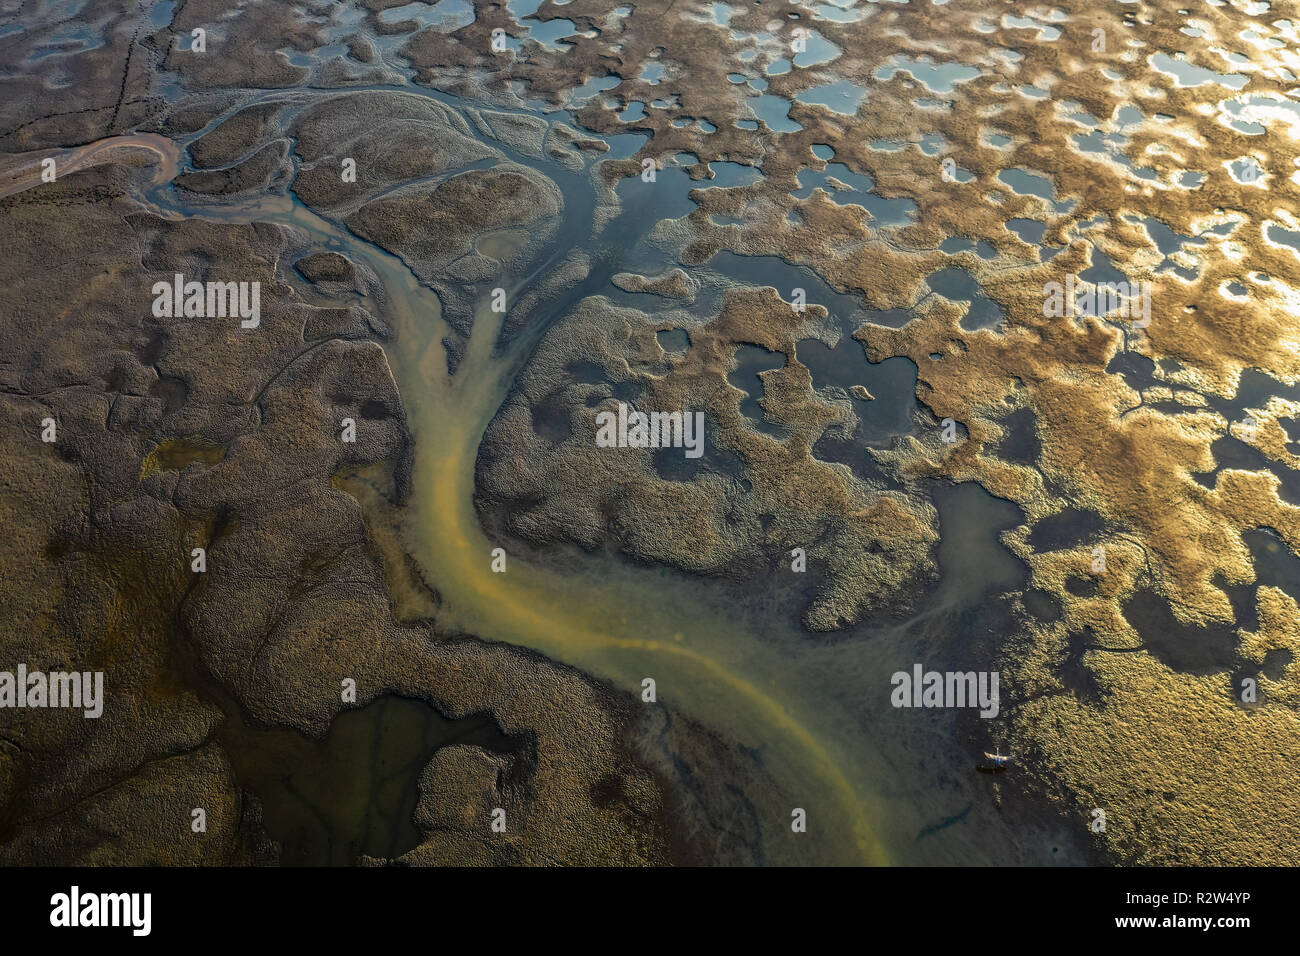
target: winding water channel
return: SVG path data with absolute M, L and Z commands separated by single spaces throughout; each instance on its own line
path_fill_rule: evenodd
M 170 181 L 188 167 L 186 147 L 229 115 L 178 141 L 152 135 L 113 137 L 60 155 L 60 175 L 146 149 L 159 165 L 142 201 L 167 218 L 195 217 L 229 223 L 271 222 L 302 231 L 316 244 L 367 264 L 384 283 L 385 302 L 369 303 L 396 331 L 386 348 L 415 440 L 414 491 L 407 511 L 408 541 L 442 598 L 438 622 L 447 629 L 527 647 L 638 694 L 644 677 L 656 679 L 660 707 L 686 715 L 738 744 L 793 803 L 757 822 L 767 862 L 861 863 L 1050 860 L 1062 825 L 1043 807 L 1025 807 L 1018 824 L 1035 846 L 1011 846 L 997 782 L 974 773 L 978 753 L 959 741 L 951 714 L 901 713 L 889 707 L 889 675 L 914 663 L 980 669 L 953 641 L 976 621 L 1006 622 L 1003 609 L 985 607 L 985 595 L 1023 586 L 1023 568 L 996 539 L 1019 521 L 1018 509 L 969 484 L 935 495 L 944 543 L 938 556 L 943 579 L 908 620 L 827 637 L 810 635 L 798 626 L 797 595 L 774 589 L 738 605 L 733 591 L 668 570 L 635 565 L 611 553 L 564 552 L 543 559 L 485 534 L 474 505 L 474 475 L 480 440 L 533 349 L 552 321 L 589 294 L 620 295 L 609 280 L 616 272 L 662 268 L 665 255 L 646 241 L 664 203 L 663 194 L 620 189 L 621 211 L 594 237 L 590 225 L 598 200 L 593 163 L 582 172 L 514 153 L 498 140 L 482 140 L 514 161 L 537 167 L 559 185 L 566 199 L 558 236 L 514 282 L 502 279 L 514 304 L 569 252 L 586 252 L 593 264 L 589 276 L 518 323 L 524 332 L 501 343 L 505 316 L 488 308 L 489 284 L 476 292 L 472 331 L 454 374 L 449 372 L 443 338 L 453 334 L 439 297 L 399 258 L 312 211 L 288 192 L 197 207 L 180 198 Z M 714 284 L 753 284 L 753 265 L 728 254 L 710 264 Z M 766 271 L 772 285 L 791 280 L 816 291 L 826 284 L 806 270 L 787 263 Z M 2 180 L 7 194 L 39 183 L 39 163 L 28 157 Z M 792 835 L 789 812 L 794 806 L 808 810 L 808 833 Z M 491 551 L 500 546 L 510 554 L 507 574 L 491 572 Z M 262 94 L 302 106 L 318 101 L 299 92 Z M 852 326 L 845 301 L 825 302 L 840 321 Z M 674 190 L 699 187 L 677 171 L 666 177 Z M 444 93 L 427 94 L 456 110 L 466 106 Z M 543 115 L 548 122 L 571 121 L 564 112 Z M 394 87 L 392 95 L 417 95 Z

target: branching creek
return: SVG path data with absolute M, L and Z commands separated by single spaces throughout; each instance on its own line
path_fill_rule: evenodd
M 976 769 L 982 743 L 993 745 L 996 731 L 967 712 L 895 710 L 890 704 L 890 675 L 920 662 L 934 669 L 990 670 L 999 634 L 1014 625 L 1005 595 L 1025 586 L 1026 568 L 1000 543 L 998 535 L 1022 522 L 1019 509 L 973 485 L 936 485 L 934 499 L 941 527 L 940 581 L 923 586 L 915 612 L 827 636 L 808 634 L 778 587 L 738 604 L 733 590 L 668 569 L 636 565 L 612 552 L 587 554 L 574 550 L 541 561 L 516 542 L 489 539 L 474 506 L 475 469 L 481 438 L 549 325 L 587 295 L 602 295 L 646 309 L 648 296 L 629 298 L 609 281 L 620 270 L 652 273 L 673 263 L 647 239 L 665 207 L 675 209 L 665 193 L 703 187 L 675 169 L 662 170 L 657 191 L 617 190 L 621 208 L 593 236 L 591 223 L 599 200 L 594 159 L 581 171 L 514 152 L 504 142 L 482 137 L 510 160 L 538 169 L 559 186 L 565 199 L 559 231 L 528 267 L 475 290 L 473 321 L 449 322 L 441 299 L 398 257 L 314 212 L 288 191 L 195 205 L 171 187 L 172 178 L 188 168 L 187 146 L 249 102 L 243 102 L 202 129 L 175 141 L 149 134 L 111 137 L 59 156 L 60 176 L 143 148 L 159 161 L 140 201 L 160 216 L 228 223 L 272 222 L 304 234 L 313 245 L 367 264 L 384 284 L 383 302 L 365 302 L 395 330 L 387 352 L 414 439 L 413 492 L 405 513 L 407 542 L 440 597 L 439 626 L 452 631 L 526 647 L 639 695 L 644 677 L 656 679 L 660 706 L 689 717 L 741 748 L 792 803 L 760 824 L 765 862 L 821 864 L 1082 862 L 1088 851 L 1055 809 Z M 589 276 L 520 317 L 490 310 L 491 287 L 500 284 L 516 304 L 567 255 L 589 256 Z M 722 254 L 696 273 L 712 277 L 695 310 L 715 310 L 719 287 L 754 283 L 754 264 Z M 805 268 L 763 263 L 768 285 L 829 291 L 824 281 Z M 259 93 L 252 102 L 282 100 L 300 109 L 331 93 L 299 90 Z M 30 162 L 0 184 L 6 195 L 39 183 L 40 162 Z M 375 87 L 393 95 L 425 95 L 461 112 L 468 104 L 441 92 Z M 452 374 L 443 340 L 457 338 L 453 326 L 472 329 Z M 790 811 L 797 806 L 808 813 L 807 833 L 791 833 Z M 492 573 L 491 552 L 501 546 L 509 553 L 507 573 Z M 846 325 L 846 295 L 824 303 Z M 541 115 L 548 122 L 573 122 L 560 111 Z M 402 796 L 391 812 L 410 814 L 410 801 Z M 502 336 L 507 319 L 520 334 Z

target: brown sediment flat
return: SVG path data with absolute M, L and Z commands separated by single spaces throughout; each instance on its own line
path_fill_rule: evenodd
M 800 614 L 818 635 L 881 620 L 931 578 L 941 533 L 928 482 L 977 482 L 1025 516 L 1002 540 L 1061 612 L 1054 622 L 1026 616 L 1002 635 L 997 658 L 1018 705 L 1004 719 L 1033 789 L 1085 829 L 1091 808 L 1106 808 L 1109 828 L 1094 840 L 1112 859 L 1148 863 L 1292 862 L 1297 851 L 1300 606 L 1281 588 L 1254 587 L 1258 622 L 1239 620 L 1227 588 L 1254 586 L 1257 571 L 1241 534 L 1264 526 L 1300 553 L 1300 514 L 1269 469 L 1216 469 L 1215 442 L 1241 428 L 1223 414 L 1250 368 L 1288 384 L 1299 380 L 1297 252 L 1268 238 L 1270 226 L 1295 232 L 1296 136 L 1278 119 L 1257 137 L 1233 130 L 1221 105 L 1239 92 L 1213 80 L 1185 87 L 1151 63 L 1161 53 L 1249 81 L 1242 93 L 1291 103 L 1285 52 L 1242 34 L 1293 41 L 1281 9 L 1196 8 L 1197 39 L 1173 2 L 1126 9 L 1065 2 L 1062 19 L 997 3 L 864 5 L 859 22 L 833 23 L 789 2 L 737 7 L 724 28 L 704 4 L 586 0 L 541 5 L 536 18 L 574 21 L 566 49 L 492 53 L 491 29 L 524 34 L 503 3 L 478 4 L 475 23 L 454 32 L 378 20 L 397 1 L 372 0 L 362 24 L 373 40 L 396 35 L 417 87 L 562 105 L 589 79 L 620 80 L 573 111 L 591 134 L 645 133 L 635 155 L 597 167 L 610 222 L 619 181 L 691 152 L 693 185 L 708 186 L 708 164 L 726 160 L 762 170 L 752 186 L 694 191 L 695 210 L 654 233 L 684 269 L 661 279 L 623 271 L 615 287 L 688 299 L 716 252 L 779 257 L 878 310 L 913 309 L 911 323 L 848 330 L 872 363 L 904 357 L 916 366 L 917 427 L 870 457 L 880 471 L 865 481 L 813 452 L 827 431 L 853 429 L 853 402 L 816 387 L 796 343 L 833 336 L 846 315 L 791 311 L 787 289 L 726 288 L 711 312 L 652 313 L 591 296 L 557 316 L 485 432 L 474 487 L 482 516 L 538 549 L 615 545 L 637 560 L 743 583 L 799 545 L 825 573 Z M 537 255 L 551 239 L 564 199 L 543 172 L 507 162 L 479 136 L 582 170 L 591 136 L 484 109 L 474 121 L 432 99 L 349 87 L 400 81 L 404 65 L 387 53 L 293 67 L 284 50 L 311 53 L 328 45 L 325 15 L 302 21 L 287 4 L 240 7 L 213 39 L 241 38 L 223 56 L 200 60 L 174 47 L 174 37 L 218 19 L 221 4 L 190 2 L 166 30 L 137 32 L 127 5 L 105 12 L 107 44 L 78 58 L 93 85 L 26 116 L 45 88 L 16 42 L 0 141 L 14 152 L 4 214 L 15 241 L 42 234 L 41 202 L 85 207 L 72 231 L 139 252 L 139 266 L 105 254 L 61 282 L 81 291 L 16 321 L 4 399 L 35 422 L 55 408 L 82 454 L 71 459 L 9 439 L 14 563 L 46 555 L 11 587 L 24 598 L 14 619 L 60 648 L 86 622 L 112 621 L 109 659 L 133 673 L 162 669 L 174 634 L 161 625 L 131 646 L 130 621 L 179 621 L 211 675 L 259 720 L 320 732 L 340 705 L 302 677 L 310 659 L 371 677 L 369 688 L 424 697 L 454 715 L 490 709 L 506 734 L 537 734 L 536 777 L 557 788 L 546 802 L 491 790 L 509 757 L 455 751 L 432 763 L 423 789 L 474 794 L 474 813 L 509 797 L 531 824 L 509 852 L 482 842 L 470 823 L 421 804 L 422 860 L 591 861 L 665 860 L 670 840 L 643 822 L 681 796 L 629 761 L 620 737 L 632 719 L 603 686 L 519 651 L 435 641 L 439 631 L 399 626 L 388 605 L 394 593 L 435 614 L 440 581 L 395 584 L 402 538 L 369 530 L 334 476 L 377 466 L 399 511 L 409 490 L 410 437 L 387 359 L 363 313 L 300 299 L 282 269 L 311 251 L 281 228 L 166 225 L 129 204 L 144 129 L 190 131 L 274 88 L 312 99 L 291 123 L 252 103 L 200 137 L 193 158 L 244 167 L 189 180 L 209 196 L 258 191 L 289 170 L 301 201 L 402 258 L 425 281 L 486 281 L 501 265 L 477 244 L 504 227 L 528 233 L 519 255 Z M 237 832 L 236 792 L 209 730 L 220 714 L 189 689 L 158 711 L 141 707 L 93 767 L 5 750 L 7 818 L 23 824 L 38 797 L 88 792 L 146 757 L 173 756 L 179 784 L 151 771 L 124 789 L 211 787 L 219 834 Z M 588 440 L 604 393 L 567 384 L 582 361 L 653 407 L 705 409 L 735 472 L 671 481 L 647 455 L 602 456 Z M 264 279 L 272 345 L 142 327 L 132 281 L 212 261 Z M 1260 678 L 1268 706 L 1242 707 L 1227 670 L 1196 674 L 1173 667 L 1145 643 L 1124 609 L 1149 591 L 1183 628 L 1227 628 L 1243 666 L 1289 650 L 1291 663 Z M 1127 279 L 1152 282 L 1152 325 L 1045 316 L 1044 287 L 1097 266 L 1102 252 Z M 910 223 L 887 229 L 830 182 L 801 199 L 792 194 L 825 166 L 813 146 L 873 182 L 876 196 L 915 203 Z M 950 266 L 965 269 L 1005 314 L 1004 330 L 964 328 L 962 306 L 932 293 L 926 278 Z M 728 376 L 743 344 L 780 354 L 785 364 L 762 374 L 764 418 L 779 434 L 756 430 Z M 257 587 L 215 575 L 188 594 L 182 556 L 219 529 Z M 1069 505 L 1101 516 L 1100 536 L 1043 552 L 1030 545 L 1031 529 Z M 1264 462 L 1296 469 L 1282 423 L 1298 407 L 1275 396 L 1252 410 Z M 336 462 L 333 428 L 340 409 L 382 408 L 369 445 Z M 800 25 L 839 47 L 830 62 L 767 75 Z M 759 78 L 802 128 L 775 134 L 746 104 L 759 93 L 728 74 Z M 853 118 L 793 98 L 842 79 L 867 90 Z M 983 74 L 945 89 L 927 89 L 901 60 L 978 65 Z M 999 175 L 1017 167 L 1047 176 L 1068 210 L 1011 189 Z M 1037 452 L 1027 461 L 1001 453 L 1013 411 L 1028 412 Z M 1123 153 L 1147 178 L 1077 147 L 1077 135 L 1124 135 Z M 1167 257 L 1194 278 L 1170 269 L 1144 219 L 1205 241 Z M 1158 363 L 1142 394 L 1109 367 L 1125 355 Z M 158 69 L 175 70 L 193 96 L 167 107 L 151 88 Z M 227 452 L 159 456 L 158 448 L 196 435 Z M 1003 224 L 1019 217 L 1044 223 L 1043 245 L 1025 244 Z M 37 274 L 50 255 L 40 240 L 8 268 Z M 1259 183 L 1239 183 L 1225 166 L 1249 155 L 1263 168 Z M 655 334 L 689 327 L 690 348 L 669 357 Z M 939 251 L 949 237 L 985 242 L 994 256 Z M 737 767 L 705 734 L 682 749 Z M 1026 14 L 1061 31 L 1053 41 L 1003 18 Z M 52 735 L 51 755 L 87 745 L 70 726 Z M 38 186 L 42 155 L 60 159 L 61 183 Z M 82 308 L 119 315 L 115 325 L 75 325 Z M 629 124 L 618 118 L 630 102 L 667 101 Z M 353 188 L 336 174 L 344 156 L 368 171 Z M 573 287 L 590 271 L 568 260 L 553 281 Z M 163 382 L 182 382 L 190 398 L 168 412 Z M 157 184 L 176 174 L 176 156 L 158 150 Z M 962 441 L 949 446 L 937 434 L 946 417 L 962 425 Z M 460 315 L 449 349 L 465 351 L 471 323 Z M 162 838 L 144 857 L 188 860 Z M 953 183 L 940 174 L 944 157 L 972 176 Z M 85 595 L 81 612 L 57 611 L 64 593 Z M 217 627 L 247 614 L 249 627 L 217 638 Z M 111 582 L 158 582 L 127 598 Z M 37 824 L 11 854 L 37 852 Z M 231 350 L 220 368 L 202 364 L 215 346 Z M 1106 572 L 1092 571 L 1096 543 L 1106 546 Z M 543 686 L 549 709 L 516 689 Z M 927 133 L 943 137 L 937 153 L 919 148 Z M 6 297 L 45 301 L 13 283 Z M 38 600 L 37 580 L 63 582 Z

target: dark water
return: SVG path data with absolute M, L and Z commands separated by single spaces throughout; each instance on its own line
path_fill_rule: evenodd
M 704 418 L 704 437 L 703 453 L 697 458 L 686 457 L 685 448 L 671 447 L 661 448 L 652 452 L 652 465 L 657 475 L 663 480 L 686 482 L 694 481 L 706 475 L 719 475 L 738 482 L 748 489 L 749 483 L 745 476 L 747 469 L 743 460 L 719 441 L 716 423 L 707 413 Z
M 775 436 L 785 435 L 785 429 L 766 420 L 761 403 L 766 391 L 760 376 L 762 372 L 783 368 L 786 363 L 784 355 L 769 351 L 759 346 L 744 344 L 737 348 L 735 355 L 735 368 L 727 377 L 728 382 L 746 393 L 746 397 L 741 401 L 740 410 L 757 430 Z
M 411 820 L 419 797 L 418 779 L 425 766 L 438 749 L 455 744 L 476 745 L 495 752 L 512 752 L 515 743 L 498 729 L 488 714 L 449 720 L 423 701 L 389 696 L 337 716 L 324 738 L 314 741 L 290 729 L 254 727 L 231 708 L 217 736 L 233 764 L 240 785 L 255 794 L 262 804 L 264 830 L 280 846 L 283 865 L 353 865 L 364 855 L 392 859 L 418 846 L 419 834 Z
M 685 352 L 690 344 L 689 333 L 683 329 L 666 329 L 657 332 L 657 339 L 660 346 L 667 353 L 678 353 Z
M 1205 627 L 1185 624 L 1177 619 L 1168 601 L 1148 590 L 1140 590 L 1123 604 L 1123 612 L 1139 633 L 1147 649 L 1173 670 L 1186 673 L 1206 674 L 1228 671 L 1237 659 L 1237 642 L 1233 625 L 1215 623 Z
M 1036 465 L 1041 456 L 1042 446 L 1037 430 L 1037 416 L 1031 408 L 1020 408 L 1005 416 L 1000 423 L 1004 430 L 1004 435 L 993 447 L 993 454 L 1007 462 L 1029 466 Z
M 990 592 L 1005 593 L 1023 588 L 1028 583 L 1029 569 L 1000 540 L 1001 535 L 1023 523 L 1023 512 L 1016 504 L 992 495 L 976 482 L 964 482 L 958 484 L 940 483 L 933 490 L 934 503 L 939 513 L 940 539 L 937 551 L 937 560 L 943 576 L 939 594 L 941 600 L 961 606 L 977 605 Z
M 810 268 L 793 264 L 777 256 L 744 256 L 724 250 L 714 255 L 707 263 L 708 268 L 747 287 L 773 287 L 788 302 L 792 296 L 792 290 L 800 288 L 805 290 L 807 305 L 821 305 L 828 310 L 839 329 L 844 332 L 854 332 L 864 318 L 871 314 L 863 305 L 859 297 L 851 294 L 837 292 L 819 275 Z
M 1256 529 L 1243 534 L 1243 541 L 1251 551 L 1255 566 L 1257 583 L 1262 586 L 1276 587 L 1294 599 L 1300 602 L 1300 557 L 1290 550 L 1277 534 L 1270 529 Z
M 996 327 L 1005 317 L 1005 312 L 1000 305 L 985 295 L 979 282 L 965 270 L 957 267 L 950 267 L 938 271 L 927 277 L 926 282 L 935 293 L 954 302 L 968 302 L 967 310 L 961 321 L 962 328 L 972 330 Z
M 1094 511 L 1072 507 L 1068 507 L 1059 512 L 1042 519 L 1035 524 L 1031 531 L 1028 544 L 1037 552 L 1048 552 L 1071 547 L 1097 539 L 1107 527 L 1103 518 Z
M 918 370 L 914 362 L 905 357 L 893 357 L 878 363 L 870 363 L 861 342 L 844 335 L 833 349 L 817 339 L 802 339 L 796 346 L 798 359 L 811 371 L 814 389 L 830 388 L 841 390 L 850 397 L 859 420 L 859 436 L 866 444 L 884 447 L 889 445 L 895 437 L 913 432 L 913 417 L 918 411 L 915 392 Z M 856 385 L 864 386 L 873 398 L 868 400 L 856 396 L 847 390 Z
M 888 199 L 873 193 L 875 181 L 868 175 L 855 173 L 842 163 L 830 163 L 823 172 L 805 168 L 798 173 L 799 188 L 792 193 L 797 199 L 809 198 L 816 189 L 824 190 L 833 201 L 841 205 L 853 204 L 863 206 L 871 215 L 874 225 L 878 227 L 902 226 L 911 222 L 918 207 L 915 201 L 905 197 Z M 844 184 L 847 188 L 837 188 L 828 181 L 832 178 Z

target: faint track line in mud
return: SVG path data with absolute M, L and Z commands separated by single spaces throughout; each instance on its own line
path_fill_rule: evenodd
M 26 826 L 51 820 L 69 812 L 87 802 L 133 780 L 149 767 L 195 754 L 208 745 L 209 741 L 205 739 L 193 747 L 143 760 L 128 773 L 113 780 L 73 800 L 66 805 L 48 813 L 15 821 L 17 825 Z
M 61 117 L 100 112 L 115 108 L 105 104 L 104 106 L 90 107 L 76 110 L 62 111 L 45 114 L 11 128 L 0 133 L 1 140 L 27 127 L 47 120 Z M 123 106 L 131 106 L 142 103 L 147 103 L 157 98 L 152 96 L 140 97 L 122 103 Z M 56 148 L 72 148 L 85 145 L 95 140 L 89 140 L 85 143 L 77 143 Z
M 63 384 L 41 392 L 28 392 L 7 386 L 0 386 L 0 395 L 6 395 L 18 398 L 23 398 L 42 404 L 41 399 L 52 394 L 69 389 L 76 389 L 80 388 L 89 389 L 97 394 L 101 392 L 101 388 L 93 383 L 78 382 Z
M 13 17 L 7 18 L 3 22 L 8 23 L 16 21 L 21 17 L 27 6 L 30 0 L 22 0 L 18 8 Z
M 87 107 L 82 109 L 43 114 L 0 133 L 1 140 L 27 127 L 43 121 L 60 117 L 99 112 L 111 109 L 112 113 L 106 127 L 106 136 L 111 132 L 123 107 L 148 103 L 158 98 L 153 96 L 137 97 L 130 100 L 125 99 L 134 50 L 138 41 L 140 29 L 137 25 L 128 44 L 126 59 L 117 98 L 112 106 Z M 6 22 L 12 22 L 20 20 L 29 0 L 24 0 L 15 16 Z M 50 26 L 76 21 L 75 15 L 44 26 Z M 136 5 L 138 13 L 147 16 L 143 2 L 139 0 Z M 173 14 L 173 21 L 184 5 L 184 0 L 181 0 Z M 71 144 L 75 146 L 84 144 Z
M 138 26 L 133 33 L 127 47 L 126 62 L 124 66 L 118 97 L 108 124 L 106 132 L 110 132 L 116 124 L 126 92 L 126 88 L 129 81 L 131 64 L 139 32 Z
M 342 342 L 346 344 L 352 341 L 341 336 L 333 336 L 314 343 L 294 356 L 276 372 L 271 377 L 253 397 L 249 400 L 249 404 L 260 408 L 261 402 L 266 393 L 279 379 L 302 359 L 317 351 L 323 347 L 335 342 Z

